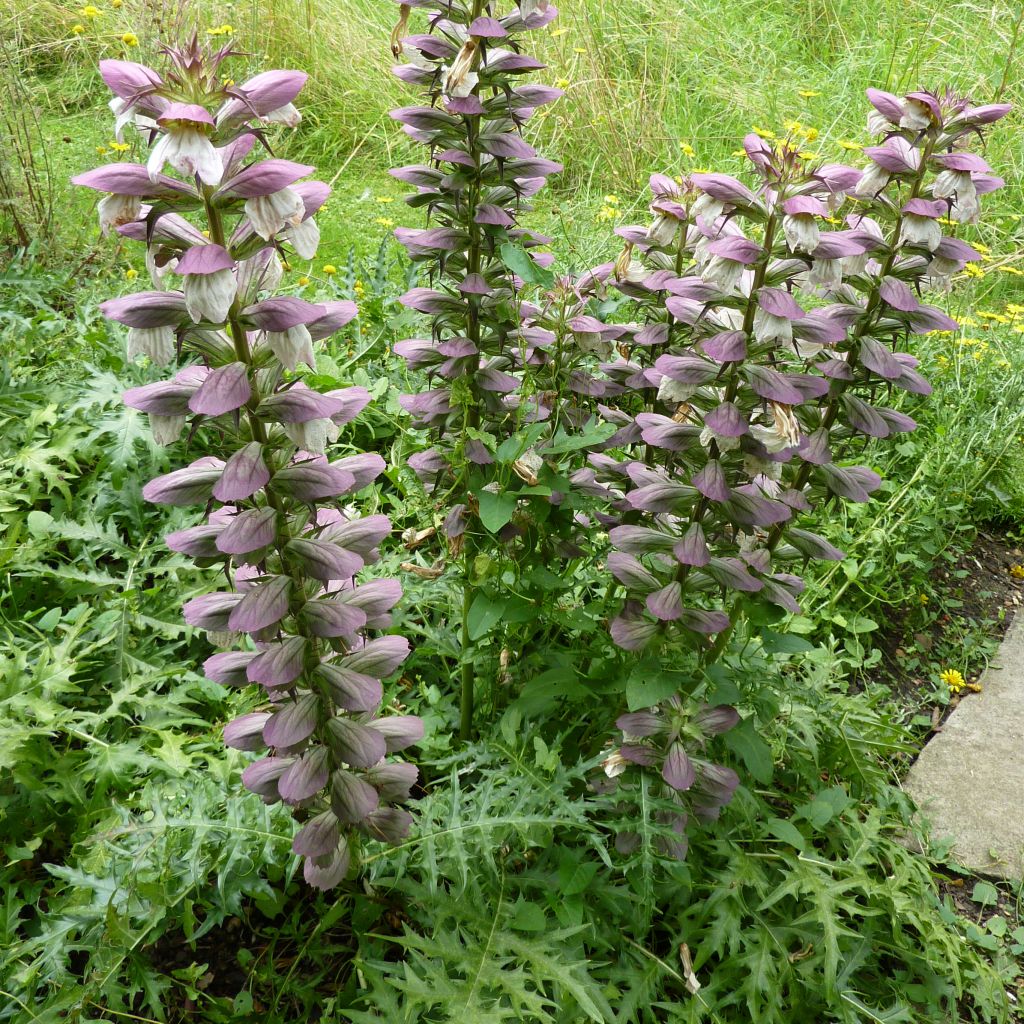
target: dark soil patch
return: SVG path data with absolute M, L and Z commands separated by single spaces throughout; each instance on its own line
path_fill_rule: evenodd
M 936 700 L 936 679 L 939 671 L 952 668 L 960 672 L 968 685 L 977 683 L 1017 611 L 1024 605 L 1024 582 L 1012 570 L 1024 571 L 1024 547 L 1017 539 L 996 531 L 979 530 L 971 548 L 938 565 L 929 575 L 928 584 L 921 594 L 921 603 L 911 603 L 896 611 L 888 627 L 875 638 L 876 645 L 882 650 L 884 677 L 893 687 L 895 699 L 906 709 L 908 719 L 925 713 L 930 716 L 932 729 L 938 727 L 962 699 L 970 699 L 970 689 L 951 695 L 948 702 Z

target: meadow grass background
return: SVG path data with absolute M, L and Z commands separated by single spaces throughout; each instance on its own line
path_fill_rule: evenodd
M 566 89 L 563 100 L 544 109 L 530 129 L 541 152 L 565 163 L 537 216 L 540 226 L 563 227 L 561 254 L 581 263 L 608 251 L 608 223 L 598 221 L 606 194 L 617 196 L 622 217 L 643 209 L 645 180 L 654 169 L 680 174 L 696 168 L 740 171 L 739 141 L 754 126 L 778 131 L 794 120 L 820 133 L 809 148 L 826 158 L 854 160 L 858 155 L 839 143 L 866 143 L 864 89 L 872 85 L 898 92 L 919 88 L 950 88 L 981 101 L 1024 101 L 1020 56 L 1021 3 L 939 2 L 935 0 L 657 0 L 564 0 L 555 23 L 528 41 L 549 67 L 534 78 Z M 90 19 L 75 5 L 42 0 L 13 0 L 0 19 L 7 79 L 16 74 L 22 85 L 6 87 L 37 113 L 65 248 L 90 242 L 89 196 L 70 191 L 66 177 L 96 162 L 96 148 L 110 140 L 102 106 L 108 96 L 94 69 L 101 55 L 145 59 L 161 36 L 198 24 L 202 33 L 229 24 L 236 47 L 253 55 L 251 65 L 299 67 L 312 75 L 302 96 L 303 128 L 282 142 L 283 155 L 309 159 L 336 190 L 321 258 L 331 262 L 349 244 L 367 251 L 387 229 L 378 219 L 415 223 L 398 204 L 375 204 L 402 194 L 385 169 L 418 158 L 387 112 L 415 100 L 411 90 L 388 73 L 392 60 L 387 41 L 398 7 L 389 0 L 193 0 L 124 0 L 118 10 L 100 2 L 101 16 Z M 987 157 L 1009 183 L 995 205 L 1019 212 L 1024 166 L 1024 115 L 1018 110 L 994 131 Z M 1020 260 L 1024 225 L 990 217 L 983 236 L 1006 258 Z M 128 30 L 139 38 L 139 47 L 127 47 L 118 38 Z M 240 81 L 247 59 L 232 68 Z

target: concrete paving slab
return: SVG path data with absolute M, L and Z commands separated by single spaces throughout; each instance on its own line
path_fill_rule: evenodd
M 982 693 L 967 695 L 924 749 L 907 776 L 904 787 L 917 802 L 922 818 L 930 822 L 934 838 L 953 838 L 952 858 L 975 873 L 1018 881 L 1024 878 L 1024 613 L 1017 613 L 990 667 L 981 678 Z

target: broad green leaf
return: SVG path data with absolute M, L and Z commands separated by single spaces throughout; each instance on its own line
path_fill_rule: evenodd
M 493 533 L 497 532 L 511 521 L 515 511 L 517 502 L 515 495 L 506 493 L 497 494 L 491 491 L 483 490 L 478 494 L 480 517 L 481 521 L 487 530 Z
M 770 818 L 766 823 L 766 828 L 770 834 L 802 851 L 806 848 L 806 839 L 797 827 L 790 821 L 778 818 Z

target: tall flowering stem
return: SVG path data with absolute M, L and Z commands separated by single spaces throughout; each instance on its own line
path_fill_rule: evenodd
M 128 356 L 144 355 L 157 365 L 179 362 L 173 378 L 126 391 L 125 404 L 148 414 L 156 440 L 170 445 L 189 427 L 189 443 L 204 453 L 187 466 L 148 482 L 142 494 L 154 504 L 206 507 L 206 522 L 167 535 L 167 546 L 223 573 L 228 587 L 187 602 L 183 616 L 222 649 L 203 664 L 207 678 L 227 686 L 259 688 L 265 706 L 226 725 L 224 743 L 239 750 L 268 752 L 244 768 L 243 784 L 268 804 L 284 801 L 303 824 L 292 841 L 310 885 L 327 889 L 344 879 L 363 839 L 399 842 L 412 822 L 399 807 L 417 778 L 416 766 L 388 758 L 423 735 L 418 717 L 382 713 L 383 682 L 409 654 L 408 641 L 394 634 L 370 638 L 369 631 L 386 630 L 401 588 L 395 579 L 355 580 L 392 527 L 384 516 L 359 517 L 341 503 L 373 481 L 385 467 L 378 454 L 358 454 L 330 461 L 324 453 L 371 396 L 358 387 L 322 393 L 302 382 L 300 367 L 315 367 L 315 346 L 357 315 L 354 303 L 312 303 L 278 294 L 282 252 L 313 258 L 319 238 L 314 215 L 330 191 L 324 183 L 307 179 L 313 167 L 254 155 L 268 123 L 298 124 L 294 101 L 307 77 L 298 71 L 265 71 L 239 86 L 225 86 L 221 68 L 231 51 L 208 52 L 193 40 L 181 49 L 167 48 L 165 73 L 127 61 L 102 61 L 101 74 L 113 92 L 118 134 L 131 125 L 150 148 L 147 164 L 114 163 L 77 176 L 74 183 L 105 193 L 99 205 L 101 228 L 144 243 L 154 289 L 102 303 L 104 316 L 128 327 Z
M 945 289 L 977 252 L 942 227 L 979 219 L 979 196 L 1003 185 L 970 146 L 1009 109 L 1006 105 L 975 106 L 962 97 L 916 92 L 903 97 L 869 89 L 869 129 L 880 137 L 863 169 L 819 162 L 788 138 L 772 145 L 753 133 L 743 141 L 756 178 L 752 187 L 729 175 L 699 172 L 686 179 L 652 175 L 652 224 L 617 229 L 626 244 L 618 261 L 593 273 L 634 299 L 641 325 L 618 361 L 603 366 L 610 380 L 632 383 L 605 413 L 620 428 L 613 442 L 626 456 L 593 455 L 591 477 L 608 488 L 612 502 L 610 571 L 626 590 L 626 604 L 610 626 L 615 643 L 629 651 L 690 646 L 705 664 L 719 657 L 736 620 L 759 602 L 796 614 L 803 584 L 792 563 L 844 557 L 828 540 L 799 526 L 799 517 L 831 500 L 867 501 L 882 481 L 871 469 L 846 459 L 868 439 L 885 439 L 916 428 L 912 417 L 886 403 L 894 390 L 925 396 L 931 391 L 907 348 L 912 335 L 956 328 L 955 322 L 921 298 L 925 289 Z M 662 709 L 622 716 L 623 746 L 605 765 L 615 779 L 631 764 L 659 767 L 666 792 L 679 808 L 676 828 L 691 811 L 715 814 L 739 781 L 732 772 L 688 756 L 685 744 L 702 745 L 708 711 L 677 696 Z
M 461 700 L 460 735 L 468 739 L 473 727 L 475 675 L 468 623 L 474 559 L 484 538 L 494 534 L 505 540 L 515 535 L 514 501 L 506 504 L 495 466 L 496 444 L 520 425 L 549 418 L 553 405 L 528 384 L 529 369 L 544 361 L 537 349 L 548 343 L 548 333 L 524 324 L 536 310 L 519 297 L 524 283 L 552 283 L 544 276 L 548 258 L 530 252 L 548 240 L 516 226 L 530 198 L 561 165 L 539 158 L 521 131 L 537 107 L 562 95 L 558 89 L 520 83 L 524 74 L 544 66 L 520 51 L 519 40 L 527 31 L 544 27 L 557 15 L 547 0 L 522 0 L 510 13 L 498 17 L 491 2 L 450 3 L 445 0 L 418 0 L 402 5 L 391 43 L 395 56 L 406 60 L 393 70 L 404 81 L 423 90 L 423 103 L 391 112 L 410 138 L 428 149 L 428 162 L 394 169 L 392 175 L 417 188 L 408 204 L 426 211 L 432 226 L 421 230 L 397 229 L 396 235 L 414 261 L 425 268 L 431 287 L 416 287 L 400 298 L 404 305 L 431 317 L 430 338 L 402 340 L 394 349 L 415 369 L 427 371 L 437 385 L 400 399 L 417 426 L 433 432 L 435 445 L 409 462 L 428 486 L 452 501 L 444 524 L 451 554 L 463 560 L 464 590 L 460 677 Z M 406 35 L 411 7 L 429 12 L 429 34 Z M 499 514 L 481 516 L 481 503 Z

